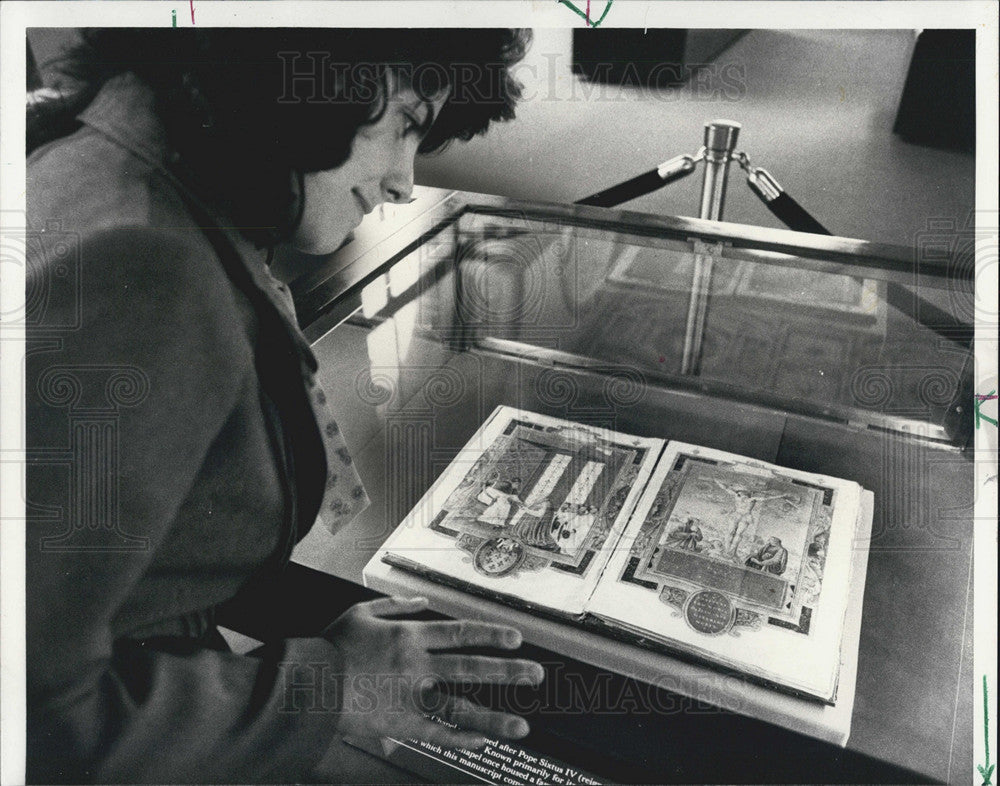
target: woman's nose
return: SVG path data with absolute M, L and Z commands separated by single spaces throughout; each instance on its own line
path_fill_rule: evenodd
M 413 188 L 412 182 L 406 186 L 401 186 L 393 185 L 384 187 L 385 201 L 393 203 L 402 204 L 409 203 Z
M 417 150 L 415 145 L 404 144 L 396 152 L 392 164 L 386 173 L 382 181 L 382 190 L 385 201 L 395 203 L 405 203 L 410 200 L 414 185 L 414 162 Z
M 409 202 L 413 191 L 413 173 L 412 164 L 406 173 L 398 172 L 386 177 L 383 181 L 382 188 L 385 201 L 398 204 Z

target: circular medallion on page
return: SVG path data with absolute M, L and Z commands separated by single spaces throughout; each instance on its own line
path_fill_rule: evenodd
M 727 597 L 719 592 L 711 590 L 704 590 L 694 593 L 688 600 L 684 609 L 684 618 L 691 627 L 698 632 L 710 635 L 718 635 L 726 632 L 731 628 L 735 617 L 735 609 Z
M 474 566 L 477 571 L 486 575 L 497 577 L 509 574 L 520 566 L 526 555 L 523 546 L 512 538 L 500 537 L 490 539 L 482 543 L 475 552 L 473 559 Z

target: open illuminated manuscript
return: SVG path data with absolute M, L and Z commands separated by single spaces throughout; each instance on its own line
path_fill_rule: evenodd
M 835 703 L 842 645 L 842 633 L 848 609 L 855 550 L 867 547 L 854 536 L 872 506 L 862 504 L 863 488 L 849 481 L 805 473 L 694 445 L 637 437 L 499 406 L 378 552 L 369 567 L 383 562 L 463 590 L 596 630 L 609 636 L 739 672 L 768 685 L 831 704 Z

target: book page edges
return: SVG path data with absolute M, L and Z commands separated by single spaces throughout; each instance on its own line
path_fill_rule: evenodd
M 584 662 L 702 702 L 843 747 L 847 743 L 851 719 L 851 709 L 846 700 L 833 706 L 779 692 L 739 677 L 722 674 L 716 669 L 624 643 L 581 627 L 578 623 L 558 621 L 465 592 L 379 561 L 368 565 L 364 572 L 365 587 L 389 594 L 420 595 L 428 597 L 434 610 L 450 616 L 513 625 L 521 630 L 526 641 Z M 856 669 L 856 652 L 853 658 Z
M 363 577 L 366 586 L 388 593 L 415 592 L 429 596 L 436 610 L 456 616 L 511 622 L 522 628 L 527 639 L 554 650 L 571 653 L 574 657 L 727 709 L 843 746 L 849 737 L 856 682 L 862 606 L 873 511 L 873 494 L 858 487 L 860 494 L 841 640 L 839 667 L 835 681 L 836 705 L 821 705 L 816 698 L 801 698 L 746 680 L 762 679 L 749 675 L 726 675 L 717 668 L 689 662 L 661 651 L 625 644 L 605 633 L 590 632 L 581 625 L 585 615 L 581 612 L 560 610 L 436 573 L 397 555 L 388 554 L 393 534 L 365 567 Z M 614 547 L 605 547 L 601 572 L 592 589 L 596 591 L 653 478 L 668 445 L 687 445 L 660 441 L 655 460 L 647 464 L 651 469 L 630 493 L 629 509 L 620 513 L 622 524 Z M 707 681 L 728 684 L 733 689 L 714 698 L 701 696 Z M 471 445 L 500 413 L 511 408 L 502 407 L 495 410 L 472 439 Z M 430 498 L 448 471 L 444 472 L 419 504 Z M 721 663 L 723 669 L 746 670 Z

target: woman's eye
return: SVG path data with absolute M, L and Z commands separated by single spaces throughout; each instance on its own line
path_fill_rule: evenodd
M 415 116 L 408 113 L 404 114 L 404 127 L 403 132 L 404 136 L 409 136 L 413 134 L 420 134 L 422 130 L 422 125 Z

